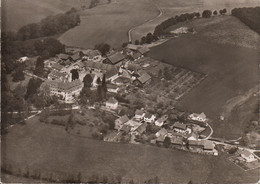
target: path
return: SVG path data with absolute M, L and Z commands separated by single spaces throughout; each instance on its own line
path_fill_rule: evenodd
M 155 17 L 140 24 L 133 27 L 128 31 L 128 35 L 129 43 L 133 42 L 132 41 L 132 31 L 138 27 L 143 25 L 149 22 L 151 22 L 156 19 L 162 16 L 164 12 L 163 11 L 158 5 L 153 2 L 152 2 L 157 8 L 159 10 L 159 14 Z
M 45 81 L 46 79 L 33 74 L 27 71 L 23 71 L 24 74 L 34 78 L 41 79 L 39 80 Z

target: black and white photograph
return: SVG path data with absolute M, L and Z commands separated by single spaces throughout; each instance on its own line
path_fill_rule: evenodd
M 259 118 L 260 44 L 260 0 L 0 0 L 1 24 L 1 141 L 1 168 L 0 183 L 57 183 L 126 184 L 260 184 L 260 122 Z

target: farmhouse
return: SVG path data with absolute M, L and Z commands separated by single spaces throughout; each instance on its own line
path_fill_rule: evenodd
M 179 146 L 183 145 L 183 138 L 181 137 L 175 137 L 175 136 L 171 138 L 171 143 L 174 145 Z
M 142 47 L 138 49 L 138 52 L 143 56 L 147 54 L 150 50 L 148 47 Z
M 71 60 L 75 62 L 79 60 L 80 59 L 81 59 L 80 55 L 79 54 L 75 54 L 71 56 Z
M 96 50 L 89 49 L 85 50 L 82 50 L 81 52 L 83 56 L 84 54 L 83 59 L 85 59 L 90 60 L 96 62 L 98 62 L 102 60 L 102 57 L 100 51 Z
M 199 148 L 203 149 L 204 147 L 204 145 L 202 141 L 196 140 L 188 140 L 189 149 L 190 148 Z
M 187 128 L 187 126 L 186 125 L 182 123 L 176 122 L 175 124 L 174 122 L 173 128 L 175 131 L 183 133 Z
M 206 115 L 202 112 L 201 114 L 193 113 L 189 115 L 189 118 L 195 121 L 204 122 L 207 120 Z
M 145 123 L 141 124 L 136 130 L 137 134 L 142 135 L 144 133 L 145 133 L 147 125 L 146 121 Z
M 115 65 L 116 64 L 124 60 L 125 58 L 125 56 L 119 52 L 117 52 L 107 57 L 107 59 L 105 59 L 104 63 L 109 64 Z
M 127 125 L 123 125 L 121 129 L 119 130 L 122 132 L 126 134 L 128 134 L 131 130 L 131 126 Z
M 212 141 L 204 140 L 205 141 L 201 141 L 203 142 L 204 150 L 209 151 L 213 151 L 214 147 L 214 145 Z
M 146 113 L 142 110 L 137 109 L 135 112 L 135 119 L 140 120 L 142 120 L 144 118 L 145 114 Z
M 62 81 L 67 80 L 68 80 L 69 76 L 68 74 L 60 72 L 56 70 L 51 71 L 48 75 L 48 79 L 51 80 L 64 80 Z
M 63 69 L 64 66 L 61 65 L 57 63 L 53 63 L 55 64 L 52 64 L 52 69 L 59 71 Z
M 240 150 L 238 151 L 241 157 L 247 162 L 251 162 L 256 160 L 256 159 L 252 153 L 246 150 Z
M 142 56 L 143 55 L 139 52 L 138 52 L 136 53 L 135 53 L 131 56 L 134 61 L 135 61 L 141 58 Z
M 160 127 L 165 123 L 168 118 L 168 117 L 169 116 L 165 115 L 155 121 L 155 125 Z
M 155 135 L 157 137 L 164 136 L 165 137 L 168 133 L 166 129 L 164 128 L 160 129 Z
M 155 119 L 156 118 L 155 115 L 154 115 L 150 113 L 146 113 L 144 117 L 144 121 L 150 123 L 152 123 Z
M 142 123 L 132 120 L 130 120 L 125 124 L 128 125 L 131 127 L 131 132 L 135 131 Z
M 140 78 L 139 76 L 136 81 L 140 82 L 139 83 L 139 85 L 143 85 L 141 86 L 148 84 L 151 80 L 151 76 L 148 74 L 147 73 L 143 74 Z
M 69 59 L 70 57 L 71 56 L 66 54 L 60 53 L 62 54 L 58 54 L 57 57 L 59 60 L 63 60 L 64 61 Z
M 115 129 L 119 130 L 120 129 L 122 128 L 123 124 L 124 124 L 129 121 L 129 118 L 125 115 L 115 120 Z
M 71 82 L 65 82 L 57 80 L 51 81 L 48 80 L 43 83 L 43 85 L 49 86 L 50 90 L 50 94 L 53 95 L 60 97 L 63 100 L 67 103 L 73 102 L 74 96 L 78 96 L 83 87 L 83 83 L 79 80 L 75 80 Z
M 111 84 L 107 84 L 107 91 L 113 93 L 118 93 L 119 87 L 117 85 Z
M 116 108 L 117 110 L 118 105 L 118 101 L 114 98 L 110 98 L 107 102 L 106 100 L 106 108 L 115 110 Z

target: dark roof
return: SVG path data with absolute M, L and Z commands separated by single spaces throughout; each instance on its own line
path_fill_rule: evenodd
M 58 54 L 57 57 L 63 60 L 67 60 L 70 56 L 66 54 L 60 53 L 62 54 Z
M 135 112 L 135 115 L 143 115 L 144 111 L 142 110 L 137 109 Z
M 48 77 L 53 78 L 61 78 L 61 77 L 65 78 L 68 74 L 64 73 L 54 70 L 52 71 L 48 74 Z
M 167 117 L 169 116 L 165 115 L 160 118 L 155 121 L 162 123 L 160 122 L 164 122 L 169 118 Z
M 111 56 L 108 57 L 109 61 L 113 64 L 115 64 L 123 60 L 124 58 L 125 60 L 125 56 L 119 52 L 115 52 L 117 53 L 111 55 Z
M 144 123 L 137 128 L 136 131 L 137 131 L 141 134 L 145 132 L 146 131 L 147 123 L 146 122 Z
M 134 59 L 137 59 L 142 56 L 142 54 L 138 52 L 132 55 L 133 60 Z
M 107 88 L 112 89 L 118 89 L 118 86 L 113 84 L 107 84 Z
M 171 140 L 172 145 L 173 144 L 182 145 L 183 143 L 183 138 L 181 137 L 172 137 Z
M 142 84 L 145 84 L 147 82 L 151 79 L 151 76 L 150 75 L 146 73 L 147 74 L 143 74 L 140 78 L 139 76 L 137 80 Z
M 150 51 L 151 50 L 147 47 L 142 47 L 137 50 L 142 54 L 144 54 Z
M 80 55 L 79 54 L 75 54 L 71 56 L 72 60 L 75 61 L 76 61 L 80 59 Z
M 150 113 L 146 113 L 145 116 L 145 118 L 151 118 L 152 116 L 152 114 Z
M 52 64 L 52 68 L 57 69 L 55 70 L 60 70 L 64 67 L 63 66 L 57 63 L 53 63 L 55 64 Z
M 125 114 L 124 116 L 123 116 L 117 119 L 120 121 L 124 124 L 125 123 L 130 120 L 129 119 Z
M 114 98 L 108 98 L 110 99 L 106 102 L 113 104 L 116 104 L 118 101 Z
M 123 127 L 119 130 L 124 132 L 126 133 L 129 133 L 131 129 L 131 126 L 127 125 L 123 125 Z
M 109 79 L 109 78 L 114 76 L 118 74 L 118 69 L 115 67 L 112 68 L 108 70 L 107 70 L 106 74 L 106 78 Z
M 175 124 L 174 122 L 173 128 L 176 128 L 185 130 L 187 126 L 184 124 L 177 122 Z

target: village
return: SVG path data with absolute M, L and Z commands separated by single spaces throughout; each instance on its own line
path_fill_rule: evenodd
M 39 77 L 31 73 L 28 69 L 24 73 L 33 77 L 39 78 L 44 81 L 41 85 L 40 90 L 46 90 L 47 87 L 51 96 L 58 96 L 60 103 L 71 104 L 78 106 L 81 110 L 85 108 L 100 111 L 104 111 L 113 114 L 116 118 L 114 122 L 114 130 L 110 130 L 105 133 L 99 133 L 103 140 L 109 142 L 120 142 L 136 144 L 147 144 L 197 153 L 218 156 L 222 152 L 228 152 L 235 149 L 235 155 L 227 158 L 245 170 L 253 169 L 259 167 L 259 157 L 252 151 L 239 147 L 236 142 L 231 142 L 231 146 L 222 140 L 217 140 L 211 137 L 213 130 L 210 125 L 213 122 L 203 113 L 183 112 L 173 107 L 179 99 L 206 78 L 206 75 L 170 65 L 151 59 L 148 55 L 150 49 L 147 47 L 141 47 L 133 44 L 129 44 L 122 51 L 111 50 L 104 57 L 100 51 L 92 49 L 85 49 L 66 47 L 66 52 L 44 61 L 44 69 L 46 78 Z M 107 93 L 104 100 L 101 102 L 89 104 L 79 104 L 79 97 L 84 86 L 84 79 L 87 75 L 91 77 L 91 90 L 96 90 L 100 85 L 105 83 Z M 18 59 L 18 62 L 27 62 L 30 58 L 25 57 Z

